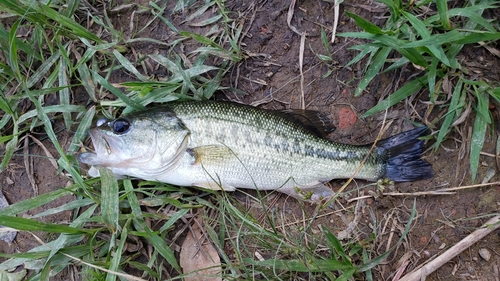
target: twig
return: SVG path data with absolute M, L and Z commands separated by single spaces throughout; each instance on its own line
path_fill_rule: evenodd
M 453 191 L 473 188 L 489 186 L 494 185 L 500 185 L 500 182 L 494 182 L 490 183 L 487 183 L 456 187 L 446 188 L 430 191 L 416 192 L 410 193 L 390 192 L 380 194 L 383 196 L 415 196 L 438 195 L 452 195 L 457 193 Z M 347 202 L 351 202 L 363 199 L 374 197 L 373 195 L 365 195 L 347 200 Z
M 452 195 L 457 193 L 455 192 L 437 191 L 425 191 L 423 192 L 405 193 L 393 192 L 383 193 L 384 196 L 416 196 L 435 195 Z
M 500 58 L 500 51 L 498 51 L 498 50 L 487 45 L 485 42 L 481 41 L 477 43 L 480 43 L 478 44 L 485 48 L 491 53 L 496 56 Z
M 296 0 L 292 0 L 290 4 L 289 9 L 287 15 L 287 23 L 290 29 L 294 32 L 301 37 L 300 45 L 299 60 L 300 79 L 301 93 L 301 109 L 305 109 L 304 81 L 303 64 L 303 57 L 305 46 L 306 32 L 302 32 L 298 31 L 296 27 L 291 24 L 291 21 L 293 17 Z
M 491 157 L 500 158 L 500 155 L 490 154 L 492 153 L 482 152 L 481 150 L 480 155 L 488 156 Z
M 333 44 L 335 40 L 337 27 L 338 25 L 338 20 L 340 12 L 339 10 L 340 2 L 339 0 L 335 0 L 334 3 L 334 21 L 332 29 L 332 34 L 331 43 Z
M 472 188 L 488 186 L 495 185 L 500 185 L 500 181 L 496 181 L 498 182 L 487 183 L 479 184 L 472 185 L 447 188 L 435 190 L 437 192 L 443 192 L 459 190 Z
M 480 229 L 478 229 L 463 239 L 455 245 L 446 251 L 435 259 L 426 264 L 420 268 L 413 271 L 401 278 L 400 281 L 410 281 L 423 280 L 427 276 L 455 257 L 463 251 L 486 236 L 487 235 L 495 230 L 500 227 L 500 214 L 491 219 L 486 222 Z
M 301 109 L 305 110 L 305 102 L 304 85 L 304 81 L 303 64 L 303 60 L 305 45 L 306 34 L 304 31 L 301 35 L 300 47 L 299 56 L 299 61 L 300 77 L 301 97 Z
M 29 140 L 26 136 L 24 139 L 23 158 L 26 171 L 26 174 L 32 187 L 33 192 L 35 197 L 36 196 L 38 195 L 38 188 L 36 184 L 33 175 L 34 177 L 33 168 L 33 158 L 29 158 Z
M 289 7 L 287 15 L 287 23 L 290 29 L 298 35 L 302 35 L 302 33 L 298 31 L 296 27 L 292 25 L 291 26 L 291 21 L 293 17 L 296 0 L 292 0 Z

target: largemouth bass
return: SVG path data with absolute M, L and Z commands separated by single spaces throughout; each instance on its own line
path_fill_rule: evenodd
M 371 181 L 387 178 L 396 182 L 413 181 L 431 177 L 433 173 L 431 166 L 420 158 L 424 141 L 416 139 L 426 134 L 427 129 L 422 127 L 379 141 L 370 153 L 371 145 L 358 146 L 337 143 L 327 140 L 279 112 L 228 102 L 202 101 L 170 103 L 160 107 L 111 120 L 99 120 L 97 126 L 89 131 L 96 153 L 85 152 L 79 155 L 80 162 L 93 166 L 89 174 L 97 176 L 95 166 L 109 168 L 118 177 L 126 176 L 184 186 L 195 186 L 210 189 L 223 189 L 229 191 L 239 188 L 279 191 L 300 199 L 305 194 L 313 195 L 309 199 L 316 201 L 335 194 L 323 184 L 333 179 L 354 177 Z

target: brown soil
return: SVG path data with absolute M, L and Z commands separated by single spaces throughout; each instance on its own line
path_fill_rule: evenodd
M 381 265 L 374 269 L 375 280 L 391 280 L 403 261 L 401 257 L 410 257 L 406 272 L 431 259 L 458 242 L 487 220 L 489 215 L 498 212 L 500 201 L 500 185 L 493 186 L 464 190 L 452 195 L 432 196 L 382 196 L 350 202 L 348 200 L 377 190 L 371 187 L 344 196 L 340 201 L 345 209 L 338 208 L 337 212 L 324 211 L 324 215 L 317 218 L 315 224 L 326 226 L 335 234 L 344 229 L 354 218 L 355 205 L 359 202 L 359 221 L 349 238 L 363 240 L 376 228 L 376 252 L 381 254 L 400 237 L 415 201 L 418 215 L 409 234 L 401 246 Z M 335 62 L 329 65 L 320 62 L 315 53 L 326 54 L 320 36 L 321 26 L 330 29 L 333 23 L 333 5 L 325 1 L 300 1 L 295 8 L 292 24 L 300 31 L 307 32 L 303 63 L 304 81 L 303 97 L 307 109 L 322 110 L 337 126 L 337 130 L 329 137 L 336 142 L 363 144 L 374 141 L 382 124 L 383 114 L 364 119 L 358 117 L 395 89 L 419 71 L 410 66 L 399 71 L 379 76 L 360 97 L 352 97 L 365 65 L 363 61 L 348 68 L 344 67 L 358 52 L 347 48 L 359 43 L 339 36 L 331 47 Z M 301 93 L 299 62 L 300 37 L 289 28 L 286 21 L 289 1 L 249 1 L 233 0 L 225 3 L 234 14 L 239 13 L 244 24 L 245 36 L 242 49 L 250 56 L 236 66 L 223 82 L 229 87 L 237 88 L 239 92 L 227 90 L 220 94 L 219 98 L 241 101 L 274 109 L 301 108 Z M 470 184 L 468 147 L 473 120 L 469 120 L 460 128 L 462 134 L 456 133 L 436 151 L 427 151 L 425 159 L 433 165 L 436 177 L 424 181 L 396 184 L 393 191 L 402 192 L 431 191 L 436 189 Z M 22 152 L 12 160 L 8 170 L 0 174 L 3 194 L 11 204 L 65 186 L 69 181 L 52 166 L 39 146 L 29 145 L 29 152 L 32 169 L 26 168 Z M 489 235 L 429 276 L 428 280 L 495 280 L 494 267 L 500 265 L 500 232 Z M 387 122 L 392 122 L 384 137 L 412 128 L 410 121 L 424 123 L 420 116 L 425 116 L 427 105 L 421 102 L 429 99 L 426 93 L 420 93 L 410 102 L 398 104 L 389 111 Z M 381 4 L 356 0 L 342 3 L 338 32 L 357 31 L 356 24 L 342 13 L 347 10 L 382 26 L 388 10 Z M 500 81 L 500 62 L 485 49 L 475 46 L 463 50 L 460 64 L 474 68 L 478 75 L 483 75 L 492 81 Z M 281 195 L 276 201 L 269 200 L 270 208 L 283 210 L 291 222 L 314 213 L 314 206 L 309 206 L 307 214 L 297 207 L 298 201 Z M 12 245 L 0 241 L 0 252 L 9 253 L 27 250 L 39 245 L 31 234 L 20 233 Z M 168 27 L 159 22 L 136 36 L 166 40 L 172 35 Z M 190 12 L 171 15 L 168 9 L 164 15 L 181 29 L 202 33 L 205 29 L 192 27 L 181 23 Z M 481 180 L 489 169 L 497 169 L 495 158 L 482 156 L 477 179 Z M 142 53 L 164 52 L 164 48 L 153 44 L 137 44 L 130 47 Z M 115 25 L 128 26 L 130 10 L 120 14 L 111 15 Z M 497 134 L 489 132 L 483 151 L 494 154 Z M 59 214 L 44 219 L 58 222 L 70 220 L 70 214 Z M 478 255 L 479 248 L 487 248 L 493 255 L 488 262 Z M 113 82 L 127 81 L 131 78 L 122 72 L 111 78 Z M 141 14 L 135 24 L 137 29 L 152 17 Z M 71 135 L 61 131 L 59 141 L 67 146 Z M 331 181 L 332 189 L 337 190 L 345 181 Z M 346 189 L 353 190 L 367 183 L 357 181 Z M 58 154 L 47 139 L 43 143 L 54 155 Z M 500 178 L 496 174 L 490 182 L 498 182 Z M 28 175 L 33 176 L 34 186 L 30 183 Z M 332 75 L 323 78 L 331 70 Z M 53 202 L 54 207 L 62 202 Z

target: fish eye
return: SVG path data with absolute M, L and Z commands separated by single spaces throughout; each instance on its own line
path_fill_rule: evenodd
M 121 118 L 117 119 L 112 123 L 112 129 L 114 133 L 120 135 L 120 134 L 124 134 L 128 132 L 130 130 L 131 126 L 130 122 L 127 119 Z

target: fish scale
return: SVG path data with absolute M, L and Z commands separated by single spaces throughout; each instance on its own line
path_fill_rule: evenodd
M 170 103 L 154 109 L 136 113 L 103 123 L 90 131 L 96 153 L 82 153 L 79 160 L 89 165 L 109 167 L 117 176 L 129 176 L 179 185 L 198 186 L 203 188 L 233 190 L 237 188 L 276 190 L 295 196 L 296 189 L 311 190 L 320 198 L 324 195 L 330 196 L 334 193 L 321 184 L 335 178 L 349 178 L 361 167 L 354 177 L 359 179 L 374 180 L 386 177 L 395 181 L 406 181 L 423 179 L 432 176 L 432 167 L 420 158 L 424 141 L 416 139 L 425 134 L 427 128 L 419 128 L 379 141 L 372 150 L 372 145 L 359 146 L 335 143 L 319 136 L 294 120 L 279 112 L 228 102 L 205 101 Z M 149 161 L 140 161 L 141 157 Z
M 211 103 L 179 103 L 169 107 L 191 132 L 189 146 L 196 147 L 217 144 L 227 146 L 238 157 L 232 162 L 226 163 L 218 173 L 228 173 L 232 177 L 246 177 L 240 166 L 246 166 L 246 170 L 255 179 L 258 175 L 271 173 L 272 176 L 266 176 L 267 181 L 262 180 L 259 189 L 275 189 L 293 178 L 295 186 L 311 186 L 316 184 L 320 181 L 326 181 L 333 178 L 344 178 L 352 176 L 354 172 L 368 152 L 370 148 L 344 145 L 335 143 L 322 139 L 311 134 L 298 125 L 273 114 L 269 111 L 243 106 L 237 106 L 226 103 L 219 103 L 214 107 L 210 107 Z M 382 165 L 367 166 L 358 173 L 357 178 L 374 179 L 378 178 Z M 237 131 L 227 134 L 231 127 L 236 127 Z M 372 163 L 376 162 L 374 153 Z M 192 112 L 202 112 L 197 115 Z M 350 161 L 346 166 L 346 159 Z

